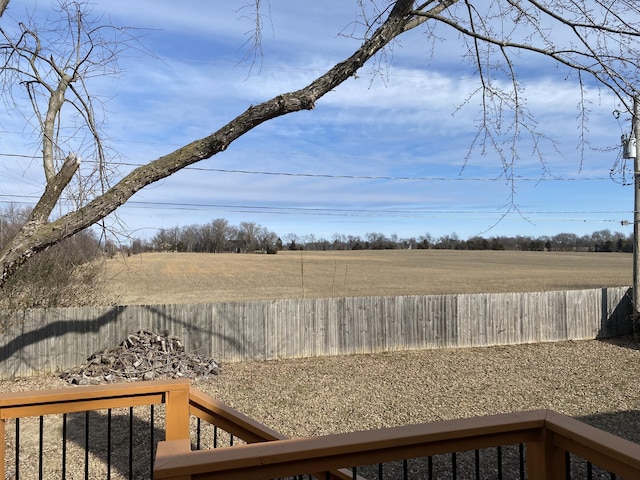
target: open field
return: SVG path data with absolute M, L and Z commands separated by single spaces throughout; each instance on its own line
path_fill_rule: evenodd
M 105 272 L 109 294 L 118 304 L 159 304 L 257 300 L 261 299 L 363 296 L 387 296 L 433 294 L 537 291 L 580 289 L 632 285 L 632 258 L 631 254 L 611 253 L 422 250 L 374 251 L 281 252 L 276 255 L 231 254 L 150 253 L 108 260 Z

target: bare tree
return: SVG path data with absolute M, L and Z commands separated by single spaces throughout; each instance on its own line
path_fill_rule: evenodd
M 6 310 L 75 305 L 90 305 L 115 300 L 104 297 L 98 274 L 102 264 L 97 259 L 101 248 L 92 230 L 86 230 L 62 241 L 38 255 L 26 264 L 7 281 L 0 296 L 0 310 Z M 29 208 L 10 205 L 0 210 L 0 248 L 16 233 L 29 215 Z
M 94 198 L 107 190 L 115 169 L 101 135 L 101 118 L 98 114 L 100 101 L 89 92 L 88 83 L 92 77 L 118 73 L 117 57 L 119 53 L 136 41 L 128 29 L 100 23 L 92 18 L 89 4 L 83 1 L 59 0 L 57 7 L 58 16 L 41 25 L 34 23 L 31 18 L 17 22 L 17 28 L 0 28 L 0 91 L 9 111 L 24 115 L 26 125 L 32 125 L 41 142 L 42 164 L 46 185 L 41 196 L 22 229 L 3 251 L 20 249 L 15 240 L 31 236 L 39 227 L 47 224 L 55 207 L 77 211 Z M 25 92 L 31 107 L 28 111 L 23 111 L 19 97 Z M 90 157 L 93 161 L 81 168 L 80 156 Z M 9 1 L 0 4 L 0 15 L 7 8 Z M 25 260 L 41 249 L 26 252 Z M 50 246 L 69 236 L 66 233 Z
M 219 253 L 225 251 L 229 240 L 230 230 L 230 226 L 227 220 L 222 218 L 218 218 L 211 222 L 210 227 L 211 240 L 213 248 L 212 252 Z
M 298 235 L 294 233 L 287 233 L 287 234 L 283 236 L 283 238 L 288 248 L 296 250 L 295 249 L 297 248 L 297 244 L 301 242 Z
M 46 189 L 30 220 L 0 254 L 0 284 L 12 275 L 28 258 L 67 237 L 100 221 L 130 199 L 139 190 L 188 166 L 222 152 L 233 142 L 259 125 L 272 119 L 303 110 L 312 110 L 320 98 L 357 73 L 364 64 L 386 48 L 390 48 L 402 34 L 419 27 L 424 29 L 431 48 L 437 49 L 440 44 L 438 29 L 451 29 L 461 37 L 465 45 L 459 55 L 471 61 L 477 71 L 478 87 L 475 93 L 480 99 L 482 111 L 477 136 L 470 148 L 492 149 L 500 156 L 505 178 L 513 178 L 513 168 L 518 159 L 517 143 L 522 136 L 531 136 L 536 146 L 541 137 L 527 108 L 522 86 L 517 74 L 516 58 L 538 56 L 566 70 L 580 92 L 585 92 L 593 86 L 607 90 L 620 100 L 623 109 L 631 112 L 630 100 L 637 92 L 640 51 L 640 7 L 635 2 L 602 0 L 438 0 L 357 0 L 364 14 L 358 18 L 364 28 L 361 45 L 348 57 L 300 90 L 282 94 L 250 108 L 207 137 L 197 140 L 132 171 L 113 186 L 109 186 L 53 221 L 48 218 L 54 205 L 78 168 L 78 154 L 73 150 L 49 172 Z M 48 63 L 49 75 L 58 74 L 58 80 L 50 84 L 51 102 L 70 91 L 80 82 L 78 67 L 62 70 L 64 63 L 53 61 Z M 33 56 L 21 47 L 27 38 L 38 38 L 34 29 L 25 29 L 22 37 L 5 48 L 5 66 L 14 58 L 22 56 L 26 62 Z M 73 55 L 82 61 L 91 57 L 95 49 Z M 581 120 L 584 126 L 588 112 L 587 104 L 583 104 Z M 261 2 L 254 1 L 257 11 Z M 256 35 L 261 30 L 258 21 Z M 536 149 L 543 163 L 542 153 Z
M 253 222 L 241 222 L 238 228 L 238 244 L 241 249 L 247 252 L 251 252 L 260 249 L 260 237 L 265 228 Z

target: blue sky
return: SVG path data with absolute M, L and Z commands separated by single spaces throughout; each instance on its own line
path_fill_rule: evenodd
M 517 146 L 520 158 L 515 168 L 516 183 L 506 182 L 497 153 L 473 151 L 466 161 L 479 117 L 479 98 L 463 103 L 479 84 L 456 35 L 440 29 L 441 40 L 433 44 L 422 30 L 402 36 L 390 59 L 381 60 L 384 75 L 374 75 L 375 61 L 365 66 L 359 74 L 320 100 L 314 111 L 297 113 L 264 124 L 232 144 L 227 151 L 141 191 L 118 214 L 134 236 L 152 237 L 158 228 L 202 224 L 221 217 L 236 225 L 243 221 L 255 222 L 283 236 L 292 233 L 331 239 L 333 234 L 360 235 L 375 232 L 407 238 L 428 234 L 437 237 L 454 233 L 463 239 L 471 236 L 585 234 L 604 229 L 630 234 L 632 228 L 619 223 L 633 218 L 633 189 L 610 179 L 610 171 L 621 154 L 615 147 L 630 125 L 627 116 L 613 117 L 619 106 L 610 94 L 589 89 L 588 147 L 583 159 L 580 154 L 579 89 L 562 71 L 537 58 L 520 58 L 520 77 L 529 109 L 538 123 L 536 129 L 557 142 L 557 152 L 550 142 L 541 143 L 545 164 L 533 155 L 533 143 L 525 137 Z M 123 72 L 117 79 L 93 78 L 93 91 L 106 101 L 108 143 L 119 154 L 122 173 L 214 131 L 253 104 L 302 87 L 353 52 L 360 42 L 348 36 L 357 13 L 357 1 L 331 0 L 320 2 L 272 0 L 264 18 L 263 57 L 252 67 L 245 44 L 253 24 L 241 1 L 93 0 L 94 11 L 107 13 L 114 24 L 143 28 L 143 43 L 156 57 L 129 50 L 120 61 Z M 0 156 L 0 202 L 29 202 L 42 191 L 43 176 L 37 159 L 39 147 L 22 119 L 0 114 L 0 153 L 24 156 Z M 11 0 L 9 14 L 16 17 L 37 5 L 36 14 L 47 11 L 49 1 Z M 513 186 L 516 209 L 511 205 Z

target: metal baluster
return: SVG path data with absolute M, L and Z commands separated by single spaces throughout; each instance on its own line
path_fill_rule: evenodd
M 129 407 L 129 474 L 128 478 L 131 480 L 133 477 L 133 407 Z
M 150 406 L 150 478 L 153 478 L 154 452 L 155 453 L 154 443 L 155 417 L 155 407 L 152 403 Z
M 452 478 L 452 480 L 457 480 L 457 455 L 454 451 L 451 455 Z
M 213 432 L 214 437 L 213 442 L 213 447 L 214 449 L 217 448 L 218 438 L 218 429 L 216 425 L 214 425 L 213 428 L 214 429 Z
M 519 447 L 519 462 L 520 480 L 525 480 L 525 467 L 524 444 L 520 442 Z
M 565 466 L 566 464 L 565 472 L 565 476 L 567 480 L 571 480 L 571 459 L 570 452 L 566 451 L 565 454 Z
M 357 467 L 352 467 L 352 480 L 357 480 Z
M 111 480 L 111 466 L 112 434 L 112 410 L 110 407 L 107 411 L 107 480 Z
M 66 440 L 67 436 L 67 415 L 65 412 L 62 419 L 63 422 L 62 427 L 62 479 L 66 478 L 66 459 L 67 449 L 66 444 L 67 444 Z
M 588 460 L 586 465 L 587 471 L 587 480 L 592 480 L 593 476 L 593 472 L 592 463 L 589 461 Z
M 383 480 L 383 465 L 384 464 L 380 463 L 378 465 L 378 480 Z
M 19 428 L 20 424 L 20 419 L 16 417 L 15 424 L 16 431 L 15 434 L 15 476 L 16 480 L 19 480 L 20 477 L 19 470 L 20 461 L 19 463 L 20 438 Z
M 431 456 L 429 456 L 427 461 L 428 465 L 428 478 L 429 480 L 433 480 L 433 457 Z
M 480 452 L 477 448 L 474 453 L 475 467 L 475 472 L 476 480 L 480 480 L 481 479 L 480 474 Z
M 196 437 L 197 435 L 196 442 L 196 450 L 200 450 L 201 448 L 201 420 L 198 416 L 197 420 Z
M 39 455 L 38 453 L 39 461 L 39 479 L 42 480 L 43 478 L 43 464 L 44 434 L 44 417 L 40 415 L 39 420 Z
M 233 434 L 230 434 L 230 446 L 233 446 L 234 444 L 234 438 Z
M 84 469 L 84 476 L 85 480 L 89 480 L 89 411 L 85 411 L 85 445 L 84 462 L 85 460 Z
M 503 472 L 502 451 L 502 447 L 498 445 L 497 449 L 497 453 L 498 471 L 498 480 L 502 480 L 503 476 Z
M 408 480 L 408 461 L 407 459 L 403 459 L 403 480 Z

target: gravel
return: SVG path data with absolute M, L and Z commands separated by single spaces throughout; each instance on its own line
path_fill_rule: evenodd
M 335 433 L 535 409 L 553 409 L 633 441 L 640 442 L 640 345 L 626 337 L 603 341 L 577 341 L 482 348 L 432 350 L 232 364 L 224 365 L 220 376 L 210 381 L 194 381 L 196 387 L 286 435 L 294 437 Z
M 579 341 L 482 348 L 433 350 L 228 364 L 223 365 L 220 375 L 206 379 L 193 379 L 194 386 L 274 429 L 292 437 L 328 434 L 482 415 L 537 409 L 553 409 L 640 444 L 640 346 L 627 337 L 600 341 Z M 51 388 L 74 388 L 56 376 L 1 381 L 0 386 L 4 392 Z M 20 471 L 27 478 L 32 478 L 27 471 Z

